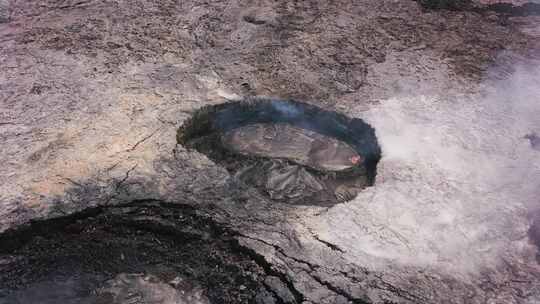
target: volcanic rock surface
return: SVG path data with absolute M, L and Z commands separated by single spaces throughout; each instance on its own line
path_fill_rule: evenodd
M 0 246 L 0 303 L 10 303 L 40 290 L 70 285 L 128 302 L 125 294 L 137 289 L 139 299 L 154 300 L 146 291 L 157 291 L 173 300 L 186 286 L 174 283 L 188 279 L 193 299 L 212 302 L 213 292 L 248 296 L 237 301 L 267 303 L 538 303 L 540 299 L 540 266 L 538 262 L 538 208 L 540 193 L 540 154 L 532 134 L 540 134 L 538 15 L 490 9 L 431 10 L 414 1 L 371 0 L 349 1 L 178 1 L 170 0 L 100 1 L 86 0 L 0 1 L 0 231 L 4 231 Z M 275 203 L 251 189 L 238 184 L 228 171 L 205 155 L 176 143 L 176 131 L 200 108 L 233 100 L 256 100 L 255 96 L 297 100 L 368 122 L 375 130 L 382 152 L 373 186 L 365 188 L 352 200 L 329 207 Z M 156 261 L 135 252 L 137 240 L 150 252 L 185 246 L 181 238 L 162 237 L 164 231 L 184 235 L 193 225 L 169 215 L 169 206 L 145 219 L 145 228 L 154 227 L 157 231 L 141 230 L 142 240 L 131 237 L 138 229 L 96 224 L 114 219 L 110 213 L 83 219 L 79 211 L 94 207 L 141 206 L 148 203 L 189 206 L 226 236 L 216 238 L 207 227 L 194 235 L 197 243 L 208 239 L 207 252 L 223 242 L 224 261 L 251 268 L 250 285 L 230 283 L 227 288 L 216 288 L 189 274 L 206 269 L 205 258 Z M 107 270 L 78 279 L 52 280 L 46 272 L 62 260 L 38 248 L 55 248 L 73 261 L 71 270 L 89 265 Z M 111 251 L 100 260 L 85 254 L 83 245 L 106 246 L 92 239 L 100 234 L 115 236 Z M 64 216 L 80 217 L 72 232 Z M 35 227 L 55 226 L 52 236 Z M 227 266 L 224 277 L 241 278 L 245 272 L 233 276 Z M 78 296 L 70 291 L 60 297 Z M 126 239 L 132 246 L 119 246 Z M 158 264 L 168 271 L 155 271 Z M 132 257 L 140 263 L 124 262 Z

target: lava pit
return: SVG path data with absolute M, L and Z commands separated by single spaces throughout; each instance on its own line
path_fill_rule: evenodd
M 286 300 L 276 298 L 275 284 L 270 286 L 264 282 L 276 280 L 286 287 L 287 281 L 272 271 L 262 258 L 252 251 L 239 245 L 234 238 L 234 234 L 189 206 L 151 201 L 115 206 L 94 208 L 65 217 L 36 222 L 28 226 L 0 234 L 0 303 L 19 304 L 105 304 L 150 303 L 160 304 L 183 303 L 272 303 Z
M 381 153 L 375 134 L 374 129 L 360 119 L 351 118 L 339 113 L 325 110 L 310 104 L 292 101 L 257 99 L 252 99 L 204 107 L 197 111 L 177 132 L 178 143 L 207 155 L 211 159 L 228 170 L 235 179 L 255 188 L 272 201 L 301 205 L 312 205 L 329 206 L 352 199 L 364 188 L 373 185 L 378 161 Z

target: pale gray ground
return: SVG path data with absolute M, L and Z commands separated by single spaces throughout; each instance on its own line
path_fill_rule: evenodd
M 212 212 L 215 219 L 241 232 L 240 243 L 254 249 L 291 281 L 306 303 L 344 303 L 357 301 L 409 303 L 536 303 L 540 302 L 540 266 L 535 257 L 538 250 L 528 238 L 532 211 L 539 209 L 540 185 L 540 152 L 527 134 L 540 134 L 539 65 L 536 49 L 540 32 L 537 16 L 503 18 L 495 13 L 423 11 L 416 2 L 381 0 L 343 1 L 211 1 L 4 1 L 0 1 L 0 232 L 35 218 L 57 216 L 97 204 L 112 204 L 146 198 L 217 206 Z M 271 204 L 254 193 L 229 193 L 228 173 L 198 153 L 176 146 L 175 131 L 195 108 L 249 95 L 296 98 L 367 120 L 375 128 L 383 153 L 375 186 L 365 190 L 352 201 L 329 208 L 299 207 Z

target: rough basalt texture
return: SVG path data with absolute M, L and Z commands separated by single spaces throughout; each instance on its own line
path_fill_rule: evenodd
M 236 232 L 238 247 L 250 252 L 273 273 L 265 282 L 290 303 L 535 303 L 540 301 L 540 271 L 536 233 L 540 174 L 539 152 L 529 134 L 540 134 L 538 101 L 538 16 L 514 15 L 494 10 L 428 10 L 415 1 L 366 0 L 358 1 L 103 1 L 0 1 L 0 230 L 18 227 L 33 219 L 57 217 L 93 206 L 154 201 L 189 204 L 208 214 L 217 224 Z M 272 204 L 259 195 L 232 182 L 227 171 L 200 154 L 176 144 L 175 131 L 199 107 L 254 95 L 297 99 L 368 121 L 375 129 L 383 152 L 375 184 L 352 201 L 329 208 Z

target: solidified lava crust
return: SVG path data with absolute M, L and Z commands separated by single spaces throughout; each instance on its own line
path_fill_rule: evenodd
M 281 299 L 274 298 L 273 291 L 264 286 L 264 280 L 270 278 L 278 279 L 257 254 L 239 245 L 233 238 L 234 234 L 206 217 L 199 215 L 191 206 L 153 202 L 140 202 L 114 207 L 98 207 L 65 217 L 33 223 L 25 227 L 3 233 L 0 237 L 0 303 L 50 304 L 57 303 L 145 303 L 160 299 L 173 300 L 155 303 L 267 303 L 281 303 Z

